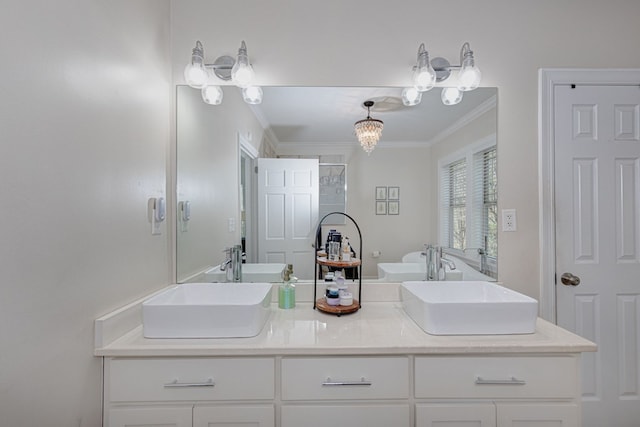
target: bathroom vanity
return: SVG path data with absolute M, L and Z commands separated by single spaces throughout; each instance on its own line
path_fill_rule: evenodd
M 140 300 L 97 320 L 95 356 L 104 357 L 104 426 L 219 426 L 238 425 L 295 427 L 354 426 L 381 427 L 460 425 L 489 426 L 580 426 L 580 353 L 597 350 L 594 344 L 541 319 L 537 321 L 535 333 L 523 335 L 434 336 L 425 333 L 404 312 L 398 299 L 397 284 L 392 298 L 382 297 L 373 289 L 357 313 L 339 317 L 314 310 L 312 302 L 298 303 L 295 309 L 281 310 L 274 305 L 269 319 L 258 336 L 238 339 L 145 339 L 140 322 Z M 305 295 L 304 285 L 297 294 Z

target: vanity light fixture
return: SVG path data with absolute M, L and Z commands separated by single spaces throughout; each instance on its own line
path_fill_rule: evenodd
M 370 118 L 370 108 L 374 105 L 374 101 L 368 100 L 362 104 L 367 108 L 367 118 L 359 121 L 355 122 L 354 127 L 357 138 L 364 151 L 369 154 L 373 151 L 381 136 L 383 128 L 383 121 L 376 119 Z
M 215 78 L 225 81 L 232 81 L 233 84 L 242 89 L 243 99 L 250 104 L 258 104 L 262 102 L 263 93 L 261 88 L 253 84 L 255 74 L 249 61 L 246 44 L 243 40 L 236 59 L 228 55 L 220 56 L 211 64 L 206 64 L 204 60 L 204 49 L 201 41 L 196 41 L 196 46 L 192 51 L 191 60 L 185 68 L 184 73 L 185 82 L 191 87 L 201 89 L 203 101 L 208 104 L 217 105 L 222 104 L 223 94 L 222 88 L 216 83 Z
M 460 51 L 460 65 L 453 65 L 445 58 L 441 57 L 437 57 L 429 61 L 429 55 L 423 42 L 419 47 L 416 66 L 413 67 L 413 89 L 419 92 L 423 92 L 432 89 L 436 83 L 441 83 L 446 81 L 451 77 L 452 69 L 459 69 L 455 77 L 456 82 L 455 87 L 444 87 L 441 96 L 442 100 L 445 105 L 454 105 L 458 103 L 462 100 L 463 92 L 474 90 L 479 86 L 481 78 L 481 73 L 476 65 L 473 53 L 468 42 L 464 42 Z M 404 105 L 409 106 L 420 104 L 420 101 L 411 90 L 412 88 L 404 88 L 402 97 Z

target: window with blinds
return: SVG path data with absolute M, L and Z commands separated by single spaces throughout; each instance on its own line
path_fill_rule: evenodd
M 495 259 L 497 255 L 497 151 L 495 145 L 490 148 L 460 156 L 460 158 L 441 167 L 440 174 L 440 185 L 441 221 L 440 228 L 441 243 L 450 248 L 462 251 L 469 250 L 475 252 L 480 248 L 487 257 Z
M 468 246 L 482 249 L 488 257 L 497 258 L 497 175 L 496 171 L 497 161 L 497 151 L 495 147 L 492 148 L 473 154 L 474 172 L 472 178 L 472 184 L 474 187 L 474 197 L 473 208 L 470 212 L 474 219 L 473 235 Z
M 448 197 L 449 201 L 448 212 L 450 226 L 449 229 L 449 247 L 462 250 L 465 248 L 466 234 L 466 160 L 461 160 L 449 165 L 448 168 Z

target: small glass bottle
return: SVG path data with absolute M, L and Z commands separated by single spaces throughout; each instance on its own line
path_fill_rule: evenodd
M 289 309 L 295 307 L 295 283 L 298 279 L 293 276 L 293 268 L 292 264 L 288 264 L 287 268 L 284 272 L 283 279 L 283 283 L 279 286 L 278 300 L 278 304 L 279 308 L 284 309 Z
M 351 248 L 350 246 L 348 237 L 345 237 L 343 241 L 342 248 L 342 261 L 348 262 L 351 261 Z

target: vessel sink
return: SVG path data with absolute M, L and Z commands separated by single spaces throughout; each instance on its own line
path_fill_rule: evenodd
M 270 314 L 271 293 L 272 285 L 268 283 L 189 283 L 174 286 L 144 301 L 142 305 L 143 333 L 145 338 L 231 338 L 250 337 L 258 335 L 264 326 Z
M 280 263 L 247 263 L 242 265 L 242 282 L 282 282 L 283 272 L 287 265 Z M 226 282 L 226 271 L 221 271 L 219 266 L 215 266 L 204 273 L 204 280 L 207 282 Z
M 426 265 L 424 262 L 420 263 L 406 263 L 378 263 L 377 266 L 379 279 L 393 282 L 425 280 L 426 275 Z M 458 281 L 463 280 L 463 273 L 459 270 L 452 270 L 447 266 L 445 266 L 445 280 L 449 281 L 451 280 Z
M 535 332 L 538 307 L 538 302 L 534 299 L 494 283 L 483 281 L 408 281 L 401 284 L 402 305 L 407 315 L 426 332 L 433 335 L 489 335 L 512 334 L 527 334 Z

